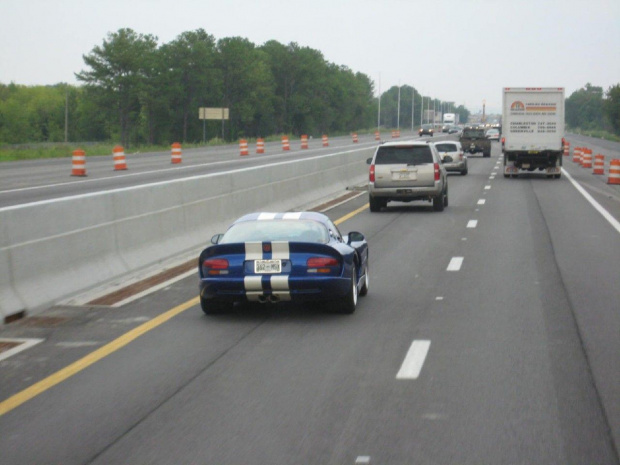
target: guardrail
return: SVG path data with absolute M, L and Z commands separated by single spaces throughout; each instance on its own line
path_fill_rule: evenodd
M 198 176 L 182 179 L 34 203 L 0 209 L 0 316 L 4 322 L 8 316 L 22 312 L 37 313 L 58 301 L 143 268 L 149 267 L 180 254 L 196 250 L 196 255 L 209 242 L 212 234 L 223 231 L 235 218 L 252 211 L 284 211 L 297 208 L 367 180 L 366 160 L 375 151 L 373 146 L 308 159 L 279 162 L 264 166 Z

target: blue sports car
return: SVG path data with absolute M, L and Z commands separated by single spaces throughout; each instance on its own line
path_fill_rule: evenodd
M 245 302 L 276 303 L 282 301 L 304 302 L 317 301 L 332 301 L 334 311 L 342 313 L 354 313 L 358 297 L 366 295 L 369 285 L 368 245 L 363 234 L 355 231 L 343 236 L 331 220 L 324 214 L 312 212 L 263 213 L 246 214 L 234 222 L 224 234 L 217 234 L 211 239 L 212 245 L 202 251 L 199 258 L 200 295 L 201 307 L 206 314 L 220 313 L 231 309 L 235 302 Z

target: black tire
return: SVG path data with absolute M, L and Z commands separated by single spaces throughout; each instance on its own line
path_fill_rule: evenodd
M 466 169 L 460 172 L 462 173 L 459 173 L 463 176 L 468 174 L 468 169 Z
M 380 212 L 384 202 L 371 196 L 369 196 L 369 207 L 371 212 Z
M 444 207 L 447 207 L 449 203 L 448 196 L 448 192 L 447 188 L 445 193 L 444 200 Z
M 490 157 L 491 154 L 489 150 L 488 152 L 483 152 L 483 157 Z
M 554 177 L 556 178 L 554 179 L 560 179 L 561 177 L 561 173 L 560 174 L 556 174 Z
M 360 291 L 359 292 L 359 296 L 363 296 L 367 295 L 369 288 L 369 267 L 367 263 L 364 274 L 364 282 L 362 287 Z
M 508 174 L 504 174 L 504 178 L 508 178 L 511 176 Z
M 351 314 L 355 311 L 357 303 L 358 294 L 357 290 L 356 267 L 353 263 L 351 277 L 351 281 L 348 293 L 343 297 L 337 300 L 334 304 L 334 311 L 338 313 L 345 314 Z
M 231 303 L 216 301 L 210 299 L 206 299 L 201 296 L 200 299 L 201 308 L 206 315 L 220 314 L 232 310 L 232 305 Z
M 445 206 L 444 203 L 444 195 L 442 192 L 441 194 L 433 198 L 433 209 L 438 212 L 439 212 L 443 211 Z

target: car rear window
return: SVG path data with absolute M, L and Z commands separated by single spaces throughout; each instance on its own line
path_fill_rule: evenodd
M 476 138 L 474 137 L 480 138 L 484 138 L 485 136 L 484 130 L 474 129 L 467 129 L 463 131 L 463 137 L 470 138 Z
M 397 146 L 385 147 L 379 147 L 375 160 L 375 164 L 400 164 L 417 165 L 433 163 L 433 158 L 431 150 L 429 146 Z
M 441 144 L 435 144 L 436 149 L 440 152 L 452 152 L 457 151 L 456 145 L 454 144 L 447 143 L 443 143 Z

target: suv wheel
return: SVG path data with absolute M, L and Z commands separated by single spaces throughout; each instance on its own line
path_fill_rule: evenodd
M 439 212 L 443 211 L 445 206 L 444 203 L 444 193 L 442 193 L 437 196 L 433 198 L 433 208 L 434 210 Z
M 381 210 L 382 206 L 385 206 L 385 203 L 381 200 L 377 199 L 372 196 L 369 196 L 369 203 L 370 211 L 373 212 L 378 212 Z
M 490 157 L 491 153 L 490 150 L 488 151 L 483 152 L 483 157 Z

